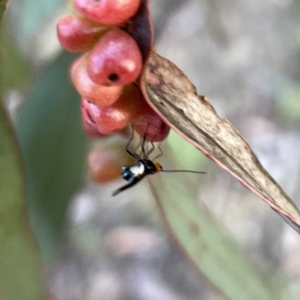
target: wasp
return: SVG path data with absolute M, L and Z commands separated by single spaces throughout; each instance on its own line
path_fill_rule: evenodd
M 133 140 L 134 134 L 132 134 L 126 146 L 126 152 L 137 160 L 133 165 L 126 165 L 122 166 L 121 173 L 122 176 L 128 183 L 114 191 L 111 195 L 115 196 L 125 190 L 135 185 L 147 176 L 155 174 L 159 172 L 185 172 L 201 174 L 206 174 L 206 172 L 195 171 L 189 170 L 164 170 L 161 164 L 155 160 L 163 155 L 162 149 L 158 146 L 160 153 L 152 159 L 150 159 L 150 154 L 155 150 L 155 146 L 153 142 L 146 141 L 146 133 L 141 139 L 139 144 L 137 148 L 141 147 L 141 154 L 134 152 L 130 151 L 129 148 Z M 151 145 L 150 149 L 148 150 L 147 144 Z

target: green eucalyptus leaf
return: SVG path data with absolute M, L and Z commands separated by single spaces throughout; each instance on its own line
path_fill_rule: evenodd
M 0 184 L 0 285 L 0 300 L 34 300 L 43 299 L 43 289 L 41 263 L 40 255 L 38 250 L 30 228 L 25 206 L 24 180 L 19 151 L 13 130 L 4 110 L 2 105 L 0 104 Z
M 31 220 L 33 229 L 37 236 L 44 259 L 49 259 L 58 243 L 67 208 L 71 198 L 80 186 L 84 167 L 86 139 L 82 130 L 79 103 L 79 97 L 72 85 L 69 78 L 69 67 L 75 56 L 64 52 L 47 68 L 36 84 L 31 95 L 22 110 L 17 123 L 17 132 L 25 162 Z
M 190 186 L 186 180 L 187 175 L 181 176 L 176 174 L 176 183 L 169 177 L 164 174 L 158 174 L 149 178 L 151 189 L 157 203 L 164 222 L 171 235 L 175 240 L 186 256 L 194 265 L 199 273 L 204 275 L 220 293 L 229 299 L 236 300 L 244 299 L 251 300 L 261 299 L 270 300 L 281 299 L 281 290 L 276 278 L 271 278 L 276 284 L 276 286 L 266 283 L 267 280 L 260 275 L 247 261 L 238 247 L 204 208 L 199 205 L 195 200 L 198 197 L 192 192 L 196 189 Z

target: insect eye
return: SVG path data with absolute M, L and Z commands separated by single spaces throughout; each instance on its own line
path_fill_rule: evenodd
M 127 181 L 131 179 L 133 176 L 133 175 L 129 168 L 127 167 L 123 168 L 122 169 L 122 174 L 123 178 Z

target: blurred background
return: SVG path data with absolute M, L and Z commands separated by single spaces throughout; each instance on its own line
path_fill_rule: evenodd
M 95 299 L 118 300 L 160 300 L 225 299 L 203 276 L 198 275 L 169 236 L 146 180 L 135 187 L 113 198 L 111 192 L 124 183 L 122 179 L 107 185 L 96 185 L 89 177 L 86 166 L 86 159 L 89 149 L 96 144 L 117 142 L 125 146 L 127 138 L 116 136 L 104 141 L 93 141 L 85 136 L 81 128 L 79 97 L 68 80 L 68 67 L 76 56 L 62 52 L 57 40 L 55 24 L 58 18 L 73 11 L 71 1 L 53 1 L 15 0 L 10 3 L 2 30 L 2 82 L 4 101 L 15 124 L 25 163 L 29 215 L 46 267 L 47 290 L 53 299 L 64 300 Z M 151 0 L 155 34 L 155 47 L 160 54 L 171 60 L 188 75 L 197 88 L 199 94 L 207 95 L 220 116 L 229 120 L 248 141 L 264 166 L 300 208 L 300 83 L 300 4 L 298 0 L 262 0 L 258 1 L 234 0 L 217 1 L 213 0 Z M 185 187 L 189 189 L 199 203 L 199 207 L 241 251 L 263 280 L 273 286 L 280 282 L 281 292 L 278 299 L 300 299 L 300 236 L 263 202 L 246 189 L 232 177 L 214 164 L 172 131 L 167 140 L 162 145 L 165 154 L 160 163 L 167 169 L 189 169 L 206 171 L 207 175 L 183 174 L 161 174 L 162 185 Z

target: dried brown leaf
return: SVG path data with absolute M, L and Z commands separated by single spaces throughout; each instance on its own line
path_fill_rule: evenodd
M 142 77 L 141 84 L 142 91 L 148 102 L 170 127 L 191 143 L 222 168 L 227 171 L 278 213 L 300 234 L 300 214 L 298 209 L 293 202 L 283 190 L 263 167 L 249 145 L 229 121 L 223 119 L 218 116 L 215 110 L 209 102 L 207 97 L 198 95 L 195 87 L 184 73 L 173 63 L 153 51 L 149 58 Z

